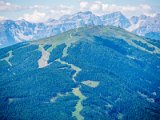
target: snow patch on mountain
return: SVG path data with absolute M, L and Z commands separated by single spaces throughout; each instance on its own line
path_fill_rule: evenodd
M 27 40 L 31 40 L 33 37 L 33 35 L 29 35 L 27 36 L 22 33 L 18 33 L 19 38 L 22 39 Z

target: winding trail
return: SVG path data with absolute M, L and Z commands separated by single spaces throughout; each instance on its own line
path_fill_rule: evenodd
M 70 64 L 66 62 L 59 59 L 54 60 L 64 65 L 70 66 L 74 71 L 76 71 L 72 76 L 72 80 L 75 82 L 77 82 L 75 78 L 76 78 L 77 75 L 81 70 L 82 69 L 72 64 Z
M 72 43 L 76 42 L 73 40 L 69 40 L 72 39 L 72 35 L 70 32 L 70 37 L 69 37 L 67 42 L 65 42 L 66 46 L 63 50 L 62 57 L 55 60 L 55 61 L 60 63 L 61 64 L 66 65 L 70 67 L 72 67 L 70 68 L 76 72 L 72 75 L 72 80 L 74 83 L 78 83 L 80 85 L 77 87 L 72 89 L 72 93 L 79 98 L 77 101 L 75 108 L 75 109 L 72 113 L 72 117 L 74 117 L 78 120 L 84 120 L 84 118 L 81 114 L 81 112 L 83 109 L 83 101 L 87 99 L 88 98 L 84 95 L 83 94 L 80 89 L 81 88 L 81 84 L 86 85 L 89 87 L 93 87 L 94 88 L 98 86 L 99 84 L 99 82 L 97 81 L 92 81 L 90 80 L 84 81 L 80 83 L 77 82 L 76 78 L 80 71 L 81 71 L 83 70 L 79 67 L 75 65 L 62 60 L 61 58 L 67 57 L 68 55 L 68 48 L 70 48 L 72 44 Z M 67 95 L 61 95 L 57 94 L 57 96 L 52 98 L 50 101 L 50 102 L 54 102 L 56 101 L 58 97 L 65 96 Z M 77 30 L 78 32 L 78 29 Z
M 51 103 L 55 103 L 58 98 L 64 97 L 69 95 L 71 93 L 67 92 L 63 94 L 61 93 L 57 93 L 57 95 L 56 96 L 51 98 L 50 101 Z
M 72 93 L 80 99 L 78 100 L 76 106 L 75 107 L 75 111 L 72 112 L 72 116 L 75 117 L 76 117 L 77 120 L 84 120 L 84 118 L 80 113 L 83 109 L 83 107 L 82 102 L 86 99 L 88 98 L 82 94 L 80 90 L 80 87 L 76 87 L 78 88 L 73 88 Z M 64 65 L 70 66 L 74 71 L 76 71 L 72 76 L 73 83 L 74 81 L 76 84 L 77 80 L 76 82 L 76 77 L 81 70 L 82 69 L 72 64 L 70 64 L 64 61 L 60 60 L 60 58 L 58 59 L 54 60 Z
M 70 66 L 75 72 L 72 76 L 72 79 L 75 83 L 76 81 L 76 79 L 75 79 L 78 74 L 81 70 L 82 69 L 72 64 L 66 63 L 68 62 L 63 61 L 59 58 L 54 61 L 56 61 L 64 65 Z M 63 49 L 62 58 L 68 56 L 68 49 L 71 45 L 70 41 L 69 43 L 67 43 L 65 48 Z M 72 39 L 72 34 L 70 34 L 70 38 L 68 39 Z
M 72 93 L 80 99 L 78 100 L 76 106 L 75 107 L 75 111 L 72 112 L 72 116 L 75 117 L 76 117 L 77 120 L 83 120 L 84 118 L 80 113 L 83 109 L 83 107 L 82 102 L 86 99 L 88 98 L 82 94 L 80 90 L 80 87 L 76 87 L 78 88 L 73 88 Z M 81 70 L 82 69 L 72 64 L 70 64 L 66 62 L 59 59 L 54 60 L 64 65 L 70 66 L 74 71 L 76 71 L 72 76 L 73 83 L 74 81 L 76 84 L 77 80 L 76 82 L 76 77 Z
M 80 90 L 80 86 L 72 89 L 72 93 L 79 98 L 75 107 L 75 111 L 72 112 L 72 116 L 75 117 L 76 117 L 77 120 L 84 120 L 84 118 L 80 113 L 83 109 L 82 101 L 83 102 L 86 98 L 87 100 L 87 97 L 83 95 L 81 91 Z M 67 66 L 71 67 L 71 69 L 72 69 L 76 72 L 72 75 L 72 79 L 74 83 L 78 82 L 76 80 L 76 78 L 78 74 L 81 70 L 82 69 L 78 67 L 73 64 L 71 64 L 65 61 L 63 61 L 59 58 L 55 60 L 55 61 L 60 63 L 64 65 L 68 65 Z M 70 48 L 72 43 L 73 43 L 72 41 L 70 42 L 65 43 L 66 45 L 67 46 L 63 49 L 62 58 L 69 56 L 68 55 L 68 48 Z M 72 34 L 70 34 L 70 36 L 68 39 L 69 42 L 69 39 L 72 39 Z M 53 98 L 52 101 L 55 101 L 56 98 Z
M 75 108 L 75 109 L 72 113 L 72 117 L 74 117 L 78 120 L 84 120 L 84 118 L 81 114 L 81 112 L 83 109 L 83 101 L 87 99 L 88 98 L 84 95 L 83 94 L 80 89 L 82 84 L 85 85 L 89 86 L 87 87 L 92 87 L 94 88 L 98 86 L 100 82 L 96 81 L 87 80 L 80 83 L 77 82 L 76 78 L 80 71 L 82 71 L 83 70 L 79 67 L 75 65 L 62 60 L 62 58 L 67 57 L 68 55 L 68 50 L 71 46 L 73 42 L 74 44 L 76 41 L 77 40 L 73 40 L 73 37 L 71 33 L 70 33 L 67 41 L 64 42 L 66 46 L 63 50 L 62 52 L 62 56 L 54 61 L 61 63 L 59 64 L 62 64 L 68 66 L 73 70 L 75 71 L 73 75 L 71 77 L 73 78 L 71 78 L 74 83 L 78 83 L 79 84 L 78 87 L 74 88 L 72 88 L 72 93 L 79 98 L 77 101 Z M 50 55 L 50 54 L 52 51 L 58 44 L 52 44 L 52 46 L 46 50 L 44 49 L 44 45 L 39 45 L 38 51 L 39 50 L 42 54 L 42 55 L 40 59 L 38 61 L 39 68 L 43 68 L 49 65 L 48 62 Z M 57 95 L 51 98 L 50 101 L 51 103 L 55 103 L 56 101 L 59 97 L 65 97 L 69 95 L 68 91 L 67 93 L 63 94 L 59 93 L 57 93 Z M 78 29 L 77 30 L 78 32 Z
M 77 120 L 84 120 L 84 118 L 80 113 L 83 109 L 83 107 L 82 102 L 86 99 L 88 98 L 82 94 L 80 90 L 80 87 L 76 87 L 78 88 L 75 88 L 72 90 L 73 94 L 79 98 L 79 99 L 75 107 L 75 111 L 73 113 L 72 111 L 72 116 L 77 118 Z

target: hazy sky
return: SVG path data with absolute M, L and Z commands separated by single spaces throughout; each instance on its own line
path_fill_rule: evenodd
M 153 16 L 158 12 L 160 12 L 160 4 L 159 0 L 94 0 L 45 0 L 0 0 L 0 20 L 5 19 L 12 19 L 14 20 L 19 19 L 23 19 L 34 22 L 39 22 L 44 21 L 50 18 L 54 18 L 56 19 L 63 15 L 67 14 L 71 14 L 75 13 L 79 11 L 91 11 L 96 14 L 99 15 L 105 14 L 113 12 L 120 11 L 128 17 L 132 16 L 133 15 L 139 15 L 143 14 L 151 16 Z

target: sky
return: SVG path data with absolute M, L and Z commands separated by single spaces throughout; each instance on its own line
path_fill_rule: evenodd
M 80 11 L 90 11 L 97 15 L 101 15 L 110 13 L 120 11 L 125 15 L 128 17 L 134 16 L 138 16 L 142 14 L 149 16 L 154 16 L 158 13 L 160 13 L 160 4 L 159 0 L 0 0 L 0 20 L 10 19 L 15 20 L 24 19 L 31 22 L 41 22 L 46 21 L 51 18 L 53 19 L 57 19 L 62 16 L 64 15 L 73 14 Z

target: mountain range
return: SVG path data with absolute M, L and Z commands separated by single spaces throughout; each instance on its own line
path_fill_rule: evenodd
M 57 20 L 53 19 L 49 19 L 48 21 L 41 23 L 33 23 L 23 20 L 19 20 L 15 21 L 11 20 L 6 20 L 0 21 L 0 47 L 3 47 L 14 44 L 18 42 L 26 41 L 35 40 L 47 37 L 53 36 L 72 29 L 87 26 L 106 25 L 104 26 L 110 25 L 122 28 L 127 30 L 137 35 L 144 36 L 147 38 L 158 40 L 160 39 L 160 14 L 155 15 L 157 16 L 151 17 L 143 15 L 139 16 L 140 17 L 135 16 L 128 18 L 125 16 L 120 12 L 116 12 L 108 14 L 101 16 L 97 16 L 88 10 L 87 12 L 79 12 L 72 15 L 67 15 L 63 16 Z
M 65 120 L 160 120 L 160 45 L 159 41 L 147 39 L 136 35 L 118 27 L 108 26 L 87 26 L 70 30 L 54 36 L 34 41 L 21 42 L 11 46 L 0 49 L 0 119 L 3 120 Z M 64 31 L 72 26 L 73 27 L 78 22 L 72 24 L 74 20 L 79 18 L 79 25 L 88 24 L 99 24 L 100 19 L 97 17 L 89 13 L 84 16 L 82 12 L 79 16 L 64 17 L 60 19 L 65 22 L 59 31 Z M 42 33 L 43 24 L 39 24 L 39 28 L 33 24 L 25 22 L 12 23 L 10 20 L 10 24 L 17 25 L 32 25 L 30 29 L 26 28 L 18 28 L 29 32 L 24 34 L 29 36 L 32 30 L 37 29 L 37 33 L 42 34 L 47 28 Z M 125 24 L 119 24 L 115 23 L 115 25 L 127 27 L 131 24 L 127 23 Z M 95 18 L 95 21 L 89 21 L 91 16 Z M 50 25 L 55 25 L 55 21 L 50 21 Z M 104 20 L 111 17 L 104 16 Z M 127 20 L 123 16 L 121 20 Z M 19 34 L 21 37 L 25 38 L 23 35 Z M 85 17 L 84 21 L 80 21 Z M 51 30 L 57 30 L 56 28 Z

